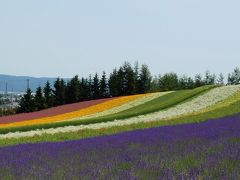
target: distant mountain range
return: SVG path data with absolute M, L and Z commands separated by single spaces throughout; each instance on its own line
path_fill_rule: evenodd
M 53 86 L 53 82 L 58 78 L 56 78 L 40 77 L 40 78 L 25 76 L 17 76 L 0 74 L 0 90 L 1 92 L 5 92 L 6 90 L 6 85 L 7 87 L 8 92 L 25 92 L 27 88 L 27 82 L 29 79 L 29 86 L 34 92 L 38 86 L 39 86 L 43 87 L 48 80 Z

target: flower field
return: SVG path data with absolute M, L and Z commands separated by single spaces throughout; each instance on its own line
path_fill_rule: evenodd
M 66 113 L 59 114 L 54 116 L 51 116 L 40 118 L 28 120 L 27 121 L 23 120 L 21 121 L 8 123 L 2 124 L 1 123 L 0 128 L 3 127 L 10 127 L 19 126 L 30 125 L 46 123 L 50 123 L 54 122 L 61 121 L 78 117 L 79 118 L 83 116 L 84 116 L 100 112 L 113 108 L 134 100 L 143 96 L 145 96 L 143 93 L 142 95 L 138 95 L 122 97 L 111 100 L 101 103 L 85 108 L 78 110 Z
M 99 117 L 113 114 L 121 112 L 129 109 L 146 103 L 152 100 L 167 94 L 172 92 L 164 92 L 160 93 L 155 93 L 147 94 L 141 97 L 136 99 L 136 100 L 131 101 L 128 103 L 123 104 L 123 105 L 112 108 L 109 109 L 101 112 L 88 115 L 77 119 L 83 119 Z
M 67 113 L 79 110 L 105 102 L 115 99 L 116 98 L 107 98 L 109 99 L 104 99 L 88 101 L 78 103 L 67 105 L 60 106 L 44 110 L 31 113 L 25 113 L 9 116 L 4 116 L 0 117 L 0 124 L 4 124 L 22 121 L 30 120 L 34 119 L 47 117 L 51 116 L 55 116 L 60 114 Z
M 12 138 L 29 137 L 37 135 L 61 133 L 72 132 L 87 129 L 98 129 L 107 128 L 115 126 L 124 126 L 134 124 L 141 122 L 149 122 L 160 121 L 164 120 L 164 121 L 179 117 L 184 116 L 211 108 L 217 105 L 217 103 L 221 102 L 235 95 L 240 91 L 240 85 L 236 86 L 227 86 L 219 87 L 211 89 L 204 93 L 196 97 L 184 102 L 169 108 L 165 110 L 164 109 L 156 112 L 145 114 L 147 115 L 140 115 L 123 119 L 115 119 L 115 118 L 110 121 L 104 121 L 96 123 L 92 123 L 76 125 L 71 125 L 51 128 L 52 123 L 49 128 L 45 129 L 41 129 L 31 130 L 24 132 L 13 132 L 1 135 L 0 134 L 0 139 L 7 138 Z M 34 120 L 30 121 L 26 121 L 8 124 L 1 125 L 0 127 L 12 127 L 24 125 L 32 125 L 31 123 L 33 122 L 37 124 L 38 120 Z M 134 103 L 136 107 L 141 106 L 141 100 L 148 99 L 141 97 L 139 101 Z M 157 93 L 154 95 L 147 95 L 152 99 L 156 99 L 161 96 Z M 90 108 L 88 108 L 73 113 L 77 114 L 83 113 Z M 49 122 L 54 123 L 56 117 L 49 117 Z M 112 100 L 98 105 L 101 106 L 107 103 L 109 104 L 113 101 L 119 100 L 118 99 Z M 120 109 L 125 106 L 128 107 L 128 106 L 132 107 L 130 103 L 120 106 Z M 82 120 L 75 121 L 77 122 L 84 123 L 85 119 Z M 91 117 L 90 119 L 86 119 L 87 121 L 92 122 Z M 93 109 L 97 106 L 92 106 L 91 109 Z M 59 117 L 66 117 L 66 115 L 63 115 Z M 48 121 L 39 121 L 42 123 Z M 102 118 L 100 115 L 99 119 L 102 120 Z M 116 108 L 113 108 L 113 113 Z M 167 94 L 168 93 L 163 93 L 162 95 Z M 106 110 L 107 114 L 109 110 Z M 131 96 L 127 97 L 130 98 Z
M 5 117 L 0 121 L 0 179 L 75 179 L 81 177 L 81 179 L 157 179 L 204 179 L 240 179 L 240 161 L 239 156 L 240 150 L 240 85 L 232 85 L 230 86 L 206 86 L 190 90 L 167 92 L 152 93 L 113 98 L 102 100 L 84 102 L 65 107 L 56 107 L 64 111 L 48 110 L 52 114 L 48 116 L 40 116 L 42 112 L 37 112 L 39 116 L 34 113 L 32 118 L 23 115 L 9 116 L 12 122 Z
M 109 136 L 92 138 L 83 140 L 63 142 L 59 143 L 43 143 L 32 145 L 29 144 L 17 146 L 0 148 L 0 179 L 74 179 L 76 178 L 87 179 L 157 179 L 160 177 L 164 179 L 240 179 L 240 161 L 239 157 L 240 149 L 240 115 L 235 116 L 208 121 L 203 123 L 161 127 L 140 131 L 135 131 Z
M 0 133 L 8 132 L 21 131 L 27 131 L 35 129 L 46 129 L 60 127 L 64 127 L 68 126 L 67 128 L 73 125 L 92 124 L 111 121 L 124 118 L 125 119 L 154 112 L 156 112 L 187 100 L 211 89 L 212 87 L 207 86 L 191 90 L 187 90 L 176 92 L 158 93 L 142 95 L 137 95 L 122 97 L 118 98 L 86 108 L 81 109 L 78 111 L 72 111 L 74 112 L 60 114 L 56 116 L 51 116 L 43 118 L 17 122 L 2 124 L 0 126 Z M 108 114 L 111 110 L 114 113 L 109 115 L 104 116 L 100 115 L 98 118 L 98 113 L 101 112 Z M 116 113 L 117 104 L 120 106 L 119 109 L 123 109 L 123 111 Z M 92 115 L 97 117 L 83 119 L 83 117 L 88 115 Z M 124 111 L 125 107 L 131 107 L 128 109 Z

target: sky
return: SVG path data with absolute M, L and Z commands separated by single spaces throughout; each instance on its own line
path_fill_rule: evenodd
M 234 0 L 120 0 L 50 0 L 35 1 L 31 0 L 0 0 L 0 74 L 25 75 L 39 77 L 71 77 L 77 74 L 85 77 L 96 72 L 101 73 L 104 69 L 108 74 L 114 67 L 119 67 L 124 61 L 146 63 L 154 74 L 162 74 L 168 72 L 175 72 L 179 74 L 193 75 L 197 73 L 204 73 L 207 69 L 215 73 L 223 72 L 225 74 L 232 71 L 234 67 L 240 66 L 240 0 Z

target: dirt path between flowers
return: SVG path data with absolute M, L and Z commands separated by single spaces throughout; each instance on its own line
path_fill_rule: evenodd
M 82 109 L 105 102 L 111 100 L 115 99 L 116 97 L 114 98 L 110 98 L 95 100 L 81 102 L 72 104 L 64 105 L 47 109 L 40 111 L 29 113 L 24 113 L 8 116 L 6 116 L 0 117 L 0 124 L 6 124 L 10 123 L 23 121 L 30 120 L 52 116 L 58 115 L 60 114 L 67 113 L 75 111 Z

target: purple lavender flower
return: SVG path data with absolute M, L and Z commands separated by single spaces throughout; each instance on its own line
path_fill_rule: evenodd
M 186 124 L 182 125 L 161 127 L 122 133 L 109 136 L 98 137 L 74 141 L 51 143 L 27 144 L 0 148 L 0 179 L 174 179 L 195 179 L 199 178 L 222 179 L 240 179 L 240 114 L 233 116 L 204 122 L 196 124 Z

